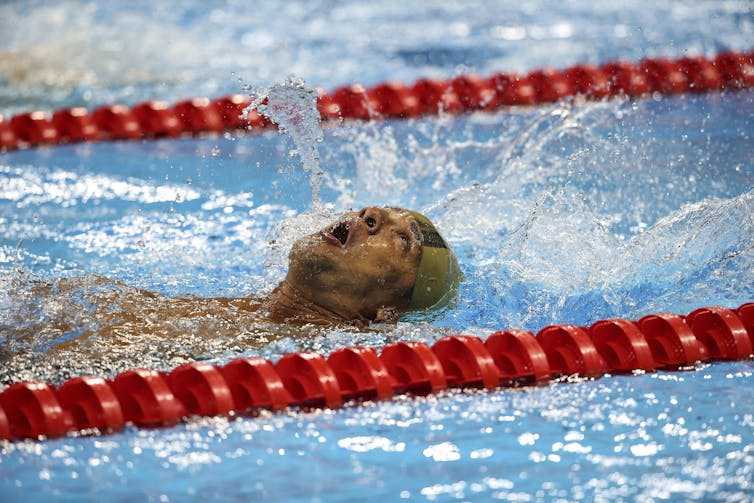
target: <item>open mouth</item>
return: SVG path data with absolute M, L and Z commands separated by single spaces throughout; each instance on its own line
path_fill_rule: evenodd
M 351 235 L 352 227 L 350 223 L 346 221 L 343 221 L 336 224 L 327 232 L 323 233 L 324 237 L 330 242 L 339 246 L 345 246 L 348 242 Z

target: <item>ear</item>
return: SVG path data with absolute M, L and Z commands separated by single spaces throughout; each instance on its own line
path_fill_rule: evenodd
M 399 313 L 396 307 L 387 307 L 383 306 L 378 309 L 375 317 L 374 321 L 378 323 L 395 323 L 399 317 Z

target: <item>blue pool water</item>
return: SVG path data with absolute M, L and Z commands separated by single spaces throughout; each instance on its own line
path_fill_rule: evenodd
M 566 102 L 538 108 L 465 116 L 342 126 L 323 130 L 322 142 L 303 141 L 319 151 L 325 213 L 313 213 L 308 178 L 291 135 L 275 134 L 65 146 L 0 154 L 0 377 L 3 383 L 33 379 L 58 383 L 73 375 L 90 373 L 109 377 L 134 366 L 167 369 L 198 359 L 222 363 L 239 356 L 261 355 L 273 360 L 292 350 L 328 351 L 351 344 L 379 347 L 398 339 L 431 341 L 458 331 L 481 336 L 514 326 L 535 331 L 554 322 L 590 323 L 608 317 L 636 318 L 657 311 L 684 313 L 704 305 L 735 307 L 754 298 L 754 95 L 753 91 L 594 103 Z M 567 501 L 749 501 L 754 493 L 753 361 L 701 365 L 690 371 L 604 377 L 598 380 L 492 392 L 456 392 L 327 411 L 229 419 L 195 419 L 170 429 L 128 430 L 115 435 L 0 444 L 0 501 L 245 501 L 460 500 Z M 754 44 L 752 9 L 746 2 L 628 1 L 619 7 L 594 7 L 591 2 L 436 2 L 417 7 L 387 0 L 368 4 L 269 2 L 252 10 L 245 2 L 9 3 L 0 4 L 0 114 L 9 115 L 22 110 L 161 98 L 172 102 L 201 93 L 213 96 L 281 83 L 291 73 L 318 87 L 477 72 L 481 74 L 587 62 L 750 49 Z M 341 329 L 314 331 L 305 339 L 282 333 L 263 341 L 242 326 L 215 319 L 176 319 L 174 339 L 136 339 L 128 347 L 113 347 L 106 338 L 90 337 L 83 354 L 54 347 L 96 326 L 93 311 L 110 307 L 101 289 L 125 296 L 133 286 L 169 295 L 242 296 L 269 291 L 284 275 L 287 251 L 294 239 L 344 210 L 369 204 L 400 205 L 423 210 L 436 222 L 458 254 L 465 277 L 456 305 L 430 318 L 410 319 L 370 332 Z M 41 296 L 36 285 L 70 277 L 89 278 L 80 289 Z M 61 334 L 50 327 L 63 316 L 75 317 L 74 328 Z M 101 287 L 93 274 L 117 281 Z

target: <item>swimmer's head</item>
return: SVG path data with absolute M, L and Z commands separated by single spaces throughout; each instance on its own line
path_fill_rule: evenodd
M 451 300 L 457 291 L 460 275 L 455 256 L 429 220 L 421 214 L 398 208 L 367 207 L 357 212 L 348 213 L 321 231 L 298 240 L 291 249 L 289 270 L 286 281 L 308 299 L 344 319 L 385 319 L 385 313 L 396 313 L 441 307 Z

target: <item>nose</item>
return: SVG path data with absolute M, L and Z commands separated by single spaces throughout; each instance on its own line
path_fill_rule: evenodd
M 365 224 L 369 233 L 373 234 L 377 233 L 380 229 L 383 223 L 384 217 L 383 212 L 379 208 L 373 207 L 367 207 L 362 210 L 359 216 Z

